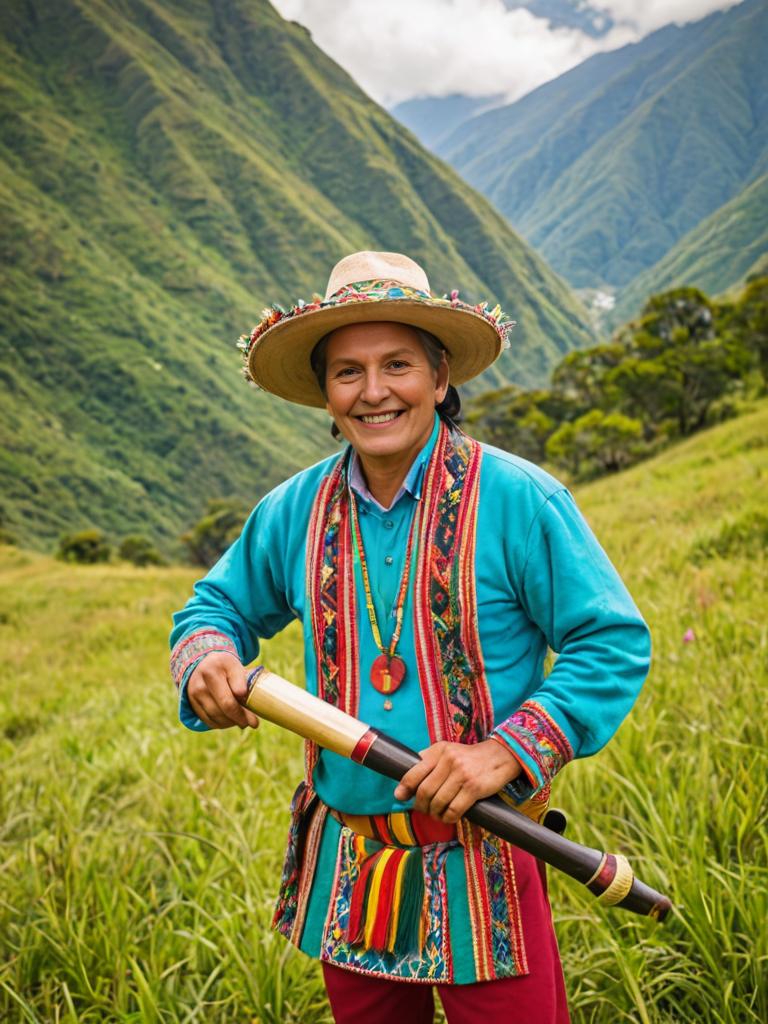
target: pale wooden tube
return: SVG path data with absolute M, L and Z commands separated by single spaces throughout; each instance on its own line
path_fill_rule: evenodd
M 315 697 L 279 676 L 265 669 L 258 669 L 249 675 L 249 692 L 246 702 L 247 706 L 258 715 L 305 738 L 315 742 L 320 746 L 349 759 L 362 737 L 369 731 L 369 727 L 340 709 Z

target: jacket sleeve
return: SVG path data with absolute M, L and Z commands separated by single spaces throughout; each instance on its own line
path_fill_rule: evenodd
M 537 512 L 529 528 L 521 574 L 517 582 L 521 602 L 529 619 L 540 629 L 557 657 L 553 669 L 534 693 L 507 719 L 496 726 L 491 735 L 510 749 L 525 770 L 507 790 L 519 802 L 539 793 L 568 761 L 596 753 L 613 735 L 632 706 L 648 672 L 650 660 L 650 633 L 623 583 L 566 489 L 553 493 Z
M 179 691 L 179 716 L 183 724 L 196 732 L 209 729 L 193 711 L 186 693 L 187 680 L 204 656 L 215 651 L 223 651 L 238 657 L 246 665 L 258 656 L 260 638 L 269 638 L 286 626 L 295 616 L 287 601 L 285 571 L 285 530 L 281 529 L 280 510 L 267 496 L 252 512 L 239 537 L 206 576 L 194 585 L 194 594 L 183 609 L 175 614 L 171 638 L 171 672 Z

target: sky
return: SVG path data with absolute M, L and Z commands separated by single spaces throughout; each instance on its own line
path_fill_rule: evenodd
M 572 6 L 588 7 L 607 15 L 615 22 L 608 33 L 597 39 L 575 28 L 558 27 L 522 8 L 512 9 L 501 0 L 327 0 L 271 0 L 281 15 L 308 27 L 316 44 L 342 66 L 373 99 L 387 107 L 418 96 L 442 96 L 458 93 L 474 96 L 502 94 L 509 103 L 595 54 L 639 40 L 652 31 L 670 23 L 682 24 L 735 5 L 739 0 L 574 0 Z

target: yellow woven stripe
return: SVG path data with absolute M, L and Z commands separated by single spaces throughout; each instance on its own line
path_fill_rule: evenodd
M 416 845 L 415 836 L 412 831 L 410 825 L 410 815 L 402 812 L 393 812 L 389 817 L 390 828 L 397 841 L 404 846 L 411 846 Z
M 367 907 L 364 937 L 365 948 L 370 948 L 378 904 L 381 882 L 386 864 L 394 853 L 394 849 L 385 847 L 382 851 L 373 873 L 370 883 L 370 888 L 367 899 Z
M 388 932 L 387 948 L 390 952 L 394 952 L 394 948 L 398 925 L 401 901 L 402 887 L 402 883 L 407 859 L 411 854 L 407 853 L 401 857 L 398 867 L 394 887 L 392 918 Z
M 357 815 L 341 814 L 342 822 L 355 833 L 370 838 L 375 837 L 372 829 L 369 816 Z

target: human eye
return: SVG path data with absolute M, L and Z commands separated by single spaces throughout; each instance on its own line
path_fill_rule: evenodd
M 395 359 L 390 361 L 388 365 L 390 369 L 397 370 L 407 369 L 409 365 L 407 361 L 402 359 Z

